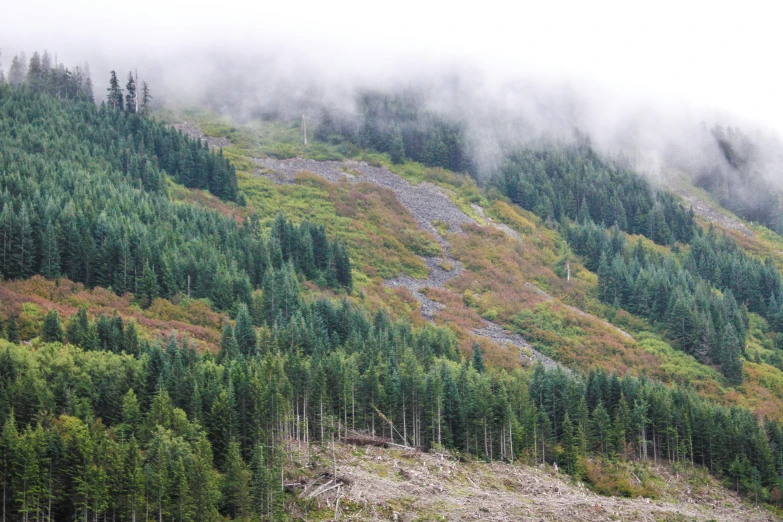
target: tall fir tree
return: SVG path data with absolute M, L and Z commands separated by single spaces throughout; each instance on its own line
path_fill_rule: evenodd
M 50 310 L 45 317 L 41 333 L 41 340 L 44 342 L 64 342 L 64 333 L 60 316 L 57 310 Z
M 137 104 L 136 81 L 132 72 L 129 72 L 127 78 L 125 94 L 125 107 L 127 112 L 133 113 L 137 112 Z
M 110 109 L 115 110 L 123 110 L 124 102 L 122 89 L 121 88 L 115 71 L 111 70 L 110 75 L 109 87 L 107 89 L 107 104 Z

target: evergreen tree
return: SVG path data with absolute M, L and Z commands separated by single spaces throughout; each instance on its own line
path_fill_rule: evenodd
M 150 111 L 150 103 L 153 98 L 149 87 L 146 81 L 142 82 L 140 97 L 140 104 L 139 111 L 142 116 L 148 116 Z
M 575 474 L 579 455 L 579 445 L 574 426 L 567 411 L 562 422 L 562 433 L 560 442 L 562 450 L 560 464 L 565 471 L 571 474 Z
M 14 86 L 19 86 L 24 83 L 27 73 L 27 69 L 26 58 L 23 52 L 18 56 L 14 56 L 10 68 L 9 67 L 8 82 Z
M 481 346 L 477 343 L 474 343 L 473 348 L 473 354 L 472 363 L 473 367 L 476 371 L 480 373 L 485 373 L 486 369 L 484 362 L 483 357 Z
M 12 508 L 12 504 L 14 493 L 13 487 L 17 481 L 17 477 L 19 462 L 18 450 L 19 442 L 19 438 L 14 413 L 12 409 L 10 414 L 6 417 L 0 435 L 0 487 L 2 487 L 2 518 L 8 521 L 8 515 Z
M 250 486 L 252 475 L 246 464 L 244 463 L 240 454 L 239 444 L 236 442 L 230 442 L 224 467 L 225 473 L 223 487 L 223 508 L 224 512 L 230 515 L 232 519 L 235 519 L 247 516 L 251 513 L 252 505 L 252 500 Z
M 51 343 L 64 341 L 64 333 L 59 313 L 54 309 L 49 311 L 45 317 L 41 333 L 41 341 Z
M 40 273 L 48 278 L 56 278 L 60 276 L 60 256 L 57 232 L 51 220 L 47 220 L 42 232 L 40 246 Z
M 114 110 L 123 110 L 123 94 L 115 71 L 110 71 L 110 80 L 108 89 L 107 102 L 108 107 Z
M 139 287 L 139 295 L 142 308 L 148 308 L 159 295 L 160 289 L 158 283 L 157 276 L 154 270 L 150 267 L 149 262 L 145 262 L 143 273 L 141 280 L 141 283 Z
M 741 347 L 733 326 L 729 323 L 725 328 L 721 343 L 721 371 L 730 383 L 736 385 L 741 384 L 742 380 L 742 363 L 740 357 Z
M 17 317 L 15 314 L 11 314 L 8 319 L 8 322 L 6 328 L 6 335 L 9 342 L 14 343 L 20 343 L 20 336 L 17 321 Z
M 16 235 L 14 249 L 12 256 L 12 275 L 15 277 L 27 278 L 34 274 L 35 249 L 34 244 L 33 229 L 27 209 L 26 205 L 22 204 L 17 220 Z
M 129 72 L 127 78 L 125 100 L 125 105 L 127 112 L 133 113 L 137 112 L 137 107 L 136 84 L 134 77 L 132 72 Z
M 597 452 L 604 455 L 608 452 L 611 430 L 611 420 L 607 411 L 600 401 L 598 405 L 594 410 L 592 414 L 591 427 L 591 438 L 593 445 Z
M 395 129 L 393 133 L 391 138 L 391 142 L 389 148 L 389 153 L 392 163 L 399 164 L 403 162 L 405 157 L 405 152 L 403 139 L 402 134 L 399 129 Z
M 251 318 L 246 304 L 241 302 L 237 316 L 234 331 L 234 336 L 240 353 L 245 356 L 251 356 L 256 354 L 258 346 L 255 327 Z
M 239 347 L 234 335 L 234 330 L 229 322 L 226 321 L 223 328 L 221 336 L 220 349 L 218 356 L 218 362 L 228 362 L 240 356 Z

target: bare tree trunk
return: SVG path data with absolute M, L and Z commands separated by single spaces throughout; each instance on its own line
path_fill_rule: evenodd
M 406 408 L 406 403 L 405 396 L 403 393 L 403 412 L 402 410 L 403 416 L 403 438 L 406 442 L 407 445 L 407 424 L 406 419 L 407 415 Z
M 514 461 L 513 440 L 512 428 L 512 424 L 510 420 L 509 422 L 509 439 L 510 443 L 511 459 L 512 463 Z

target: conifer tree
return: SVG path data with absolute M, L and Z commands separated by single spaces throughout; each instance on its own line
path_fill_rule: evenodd
M 14 313 L 9 316 L 8 322 L 6 328 L 6 335 L 9 342 L 14 343 L 20 343 L 20 336 L 17 321 L 17 317 Z
M 83 95 L 86 100 L 92 103 L 94 102 L 94 93 L 93 82 L 92 82 L 89 64 L 85 62 L 83 73 L 84 79 L 84 86 Z
M 732 324 L 726 324 L 721 342 L 721 371 L 726 377 L 730 383 L 737 385 L 742 383 L 742 363 L 740 358 L 741 348 L 735 329 Z
M 390 144 L 389 149 L 389 153 L 391 161 L 396 164 L 402 163 L 404 161 L 405 153 L 404 143 L 403 141 L 402 134 L 398 128 L 396 128 L 392 135 Z
M 135 435 L 131 435 L 128 444 L 124 447 L 123 464 L 121 486 L 121 492 L 123 499 L 124 514 L 127 520 L 141 520 L 145 501 L 145 479 L 143 465 L 143 457 Z
M 41 335 L 41 341 L 51 343 L 64 341 L 64 333 L 61 321 L 60 316 L 57 310 L 53 309 L 48 312 L 44 319 Z
M 611 420 L 606 409 L 600 401 L 598 405 L 593 411 L 592 416 L 591 428 L 593 445 L 597 451 L 604 455 L 607 453 L 609 447 L 608 444 L 610 440 L 611 428 Z
M 23 52 L 22 55 L 14 56 L 10 68 L 9 67 L 8 82 L 14 86 L 19 86 L 24 83 L 27 73 L 27 69 L 26 58 Z
M 107 102 L 108 107 L 114 110 L 123 110 L 123 94 L 115 71 L 110 71 L 110 80 L 108 89 Z
M 41 235 L 40 248 L 40 273 L 48 278 L 56 278 L 60 276 L 60 258 L 59 247 L 56 229 L 51 220 L 47 220 Z
M 576 436 L 575 427 L 571 421 L 569 414 L 566 411 L 562 424 L 562 433 L 560 443 L 562 448 L 561 465 L 567 473 L 574 474 L 576 470 L 579 453 L 579 447 L 578 440 Z
M 6 418 L 0 433 L 0 487 L 2 487 L 2 520 L 9 520 L 8 516 L 11 511 L 14 493 L 14 487 L 17 477 L 17 468 L 19 464 L 18 448 L 19 444 L 19 437 L 13 410 L 10 413 Z
M 26 84 L 35 91 L 41 90 L 43 83 L 43 73 L 40 56 L 37 51 L 32 54 L 27 71 Z
M 127 112 L 134 113 L 136 112 L 137 108 L 136 83 L 132 72 L 129 72 L 127 78 L 125 100 L 125 107 Z
M 239 347 L 234 335 L 234 330 L 231 325 L 230 322 L 226 321 L 223 328 L 221 336 L 220 349 L 218 356 L 218 362 L 228 362 L 236 358 L 240 355 Z
M 252 506 L 252 500 L 250 486 L 252 475 L 247 466 L 242 459 L 240 452 L 240 448 L 238 442 L 230 442 L 224 467 L 225 471 L 223 490 L 223 506 L 224 512 L 230 515 L 232 519 L 242 518 L 250 514 Z
M 246 357 L 257 354 L 257 337 L 255 327 L 251 318 L 246 304 L 241 302 L 236 320 L 236 324 L 234 330 L 234 335 L 239 352 Z
M 87 315 L 86 307 L 82 306 L 78 309 L 77 314 L 71 316 L 68 321 L 66 329 L 66 333 L 67 341 L 71 344 L 85 348 L 89 348 L 90 342 L 90 327 Z
M 472 363 L 473 367 L 476 371 L 480 373 L 485 373 L 486 369 L 483 358 L 483 355 L 481 347 L 478 343 L 474 343 L 473 348 L 473 354 Z
M 140 104 L 139 111 L 142 116 L 146 116 L 149 115 L 150 109 L 150 103 L 153 98 L 150 90 L 149 86 L 146 81 L 142 81 L 141 91 L 140 96 Z
M 149 262 L 145 263 L 139 291 L 140 301 L 142 308 L 148 308 L 159 295 L 160 289 L 158 283 L 157 276 L 155 272 L 150 266 Z
M 27 207 L 23 202 L 17 218 L 16 237 L 12 257 L 13 262 L 12 267 L 12 273 L 14 277 L 26 278 L 32 276 L 35 272 L 34 268 L 35 256 L 35 246 L 33 234 L 33 229 Z

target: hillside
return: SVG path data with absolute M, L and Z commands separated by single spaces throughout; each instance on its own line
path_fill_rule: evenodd
M 653 185 L 623 162 L 604 158 L 587 145 L 553 143 L 519 148 L 492 177 L 478 185 L 458 125 L 434 117 L 413 132 L 373 95 L 362 99 L 366 131 L 360 141 L 323 123 L 308 146 L 301 144 L 298 124 L 275 119 L 238 123 L 217 115 L 168 109 L 150 115 L 62 94 L 57 74 L 47 80 L 0 88 L 0 315 L 4 339 L 0 341 L 0 456 L 4 511 L 9 519 L 232 520 L 331 519 L 573 519 L 776 520 L 783 500 L 783 365 L 776 338 L 783 329 L 783 239 L 760 225 L 744 223 L 682 179 L 674 192 Z

